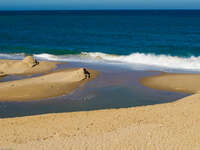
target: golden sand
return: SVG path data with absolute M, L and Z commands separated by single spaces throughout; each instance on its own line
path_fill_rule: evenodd
M 79 86 L 80 86 L 95 78 L 98 74 L 98 72 L 93 70 L 88 70 L 91 74 L 91 78 L 88 80 L 84 80 L 85 76 L 83 68 L 76 68 L 72 69 L 68 69 L 56 71 L 37 77 L 30 78 L 26 79 L 7 82 L 0 82 L 0 101 L 26 101 L 44 99 L 68 94 L 70 93 Z M 45 73 L 55 68 L 58 63 L 56 62 L 39 62 L 32 57 L 28 56 L 23 60 L 0 60 L 0 79 L 5 76 L 8 75 L 34 74 L 35 73 Z
M 162 90 L 170 91 L 174 91 L 188 93 L 198 93 L 196 92 L 200 91 L 200 75 L 198 74 L 183 74 L 165 73 L 161 73 L 161 75 L 159 75 L 151 77 L 146 77 L 141 80 L 141 83 L 146 86 L 152 88 Z
M 98 72 L 93 70 L 88 70 L 91 74 L 91 78 L 88 80 L 84 80 L 85 76 L 82 68 L 77 68 L 73 69 L 68 69 L 57 71 L 44 75 L 37 77 L 20 80 L 13 81 L 0 83 L 0 101 L 27 101 L 43 99 L 53 97 L 69 94 L 70 93 L 75 89 L 81 85 L 82 85 L 93 79 L 97 76 Z
M 68 113 L 50 114 L 34 116 L 17 118 L 0 119 L 0 148 L 6 149 L 23 150 L 61 150 L 65 149 L 84 150 L 146 150 L 200 150 L 200 144 L 200 94 L 197 93 L 193 95 L 171 103 L 140 107 L 121 109 L 116 109 L 93 111 L 76 112 Z M 192 93 L 198 90 L 199 82 L 197 82 L 200 75 L 180 75 L 179 79 L 176 75 L 172 75 L 163 77 L 163 80 L 170 78 L 167 82 L 160 82 L 164 87 L 170 83 L 170 90 L 176 90 L 178 84 L 184 87 L 184 91 L 191 91 Z M 183 83 L 179 81 L 180 77 L 184 81 Z M 157 83 L 158 82 L 153 76 L 154 82 Z M 149 82 L 148 86 L 152 86 Z M 193 85 L 188 83 L 193 82 Z M 172 86 L 174 83 L 177 86 Z
M 39 62 L 39 64 L 34 66 L 33 63 L 29 62 L 32 60 L 28 60 L 27 59 L 23 60 L 0 60 L 0 70 L 1 74 L 5 75 L 11 75 L 15 74 L 16 75 L 25 74 L 29 74 L 44 73 L 49 71 L 57 67 L 55 66 L 60 63 L 56 62 L 51 62 L 43 61 Z
M 114 150 L 118 149 L 123 150 L 156 150 L 198 150 L 200 146 L 200 115 L 200 95 L 197 94 L 172 103 L 151 106 L 121 109 L 104 110 L 98 111 L 80 112 L 56 114 L 51 114 L 27 117 L 8 119 L 0 119 L 0 148 L 12 148 L 16 150 L 31 149 L 36 150 L 49 149 L 47 150 L 78 149 L 100 150 L 98 149 Z

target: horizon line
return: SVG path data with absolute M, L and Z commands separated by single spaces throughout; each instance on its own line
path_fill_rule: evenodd
M 200 10 L 200 8 L 198 9 L 193 9 L 191 8 L 189 9 L 190 8 L 186 9 L 177 8 L 169 9 L 156 9 L 158 8 L 150 9 L 143 9 L 137 8 L 139 9 L 15 9 L 11 10 L 11 9 L 0 10 L 0 12 L 11 11 L 121 11 L 119 10 L 124 11 L 137 11 L 152 10 L 158 10 L 160 11 L 173 10 L 171 11 L 176 10 Z

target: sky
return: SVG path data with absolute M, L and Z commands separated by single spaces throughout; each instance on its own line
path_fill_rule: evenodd
M 86 9 L 200 9 L 200 0 L 0 0 L 0 10 L 59 10 L 59 9 L 63 10 Z

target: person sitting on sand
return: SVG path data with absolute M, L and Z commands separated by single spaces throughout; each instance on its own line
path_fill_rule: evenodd
M 85 69 L 87 68 L 83 68 L 84 74 L 85 75 L 85 79 L 89 79 L 90 77 L 90 73 Z
M 33 66 L 34 67 L 39 64 L 39 60 L 38 62 L 35 58 L 35 62 Z
M 23 62 L 25 63 L 30 67 L 34 67 L 40 63 L 35 59 L 35 58 L 31 56 L 28 56 L 24 58 Z

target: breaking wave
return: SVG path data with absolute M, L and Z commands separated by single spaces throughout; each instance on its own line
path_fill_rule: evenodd
M 93 52 L 89 53 L 85 52 L 80 53 L 82 54 L 54 55 L 45 53 L 43 54 L 35 54 L 34 56 L 38 59 L 42 60 L 59 61 L 67 61 L 78 62 L 93 63 L 97 63 L 116 64 L 126 65 L 132 68 L 135 68 L 135 66 L 139 66 L 144 69 L 144 68 L 148 68 L 148 70 L 156 68 L 163 68 L 174 69 L 187 70 L 200 71 L 200 57 L 190 56 L 192 57 L 182 57 L 166 55 L 144 54 L 146 53 L 133 53 L 129 55 L 114 55 L 97 52 Z M 22 53 L 18 54 L 0 54 L 0 58 L 15 59 L 21 59 L 26 55 Z

